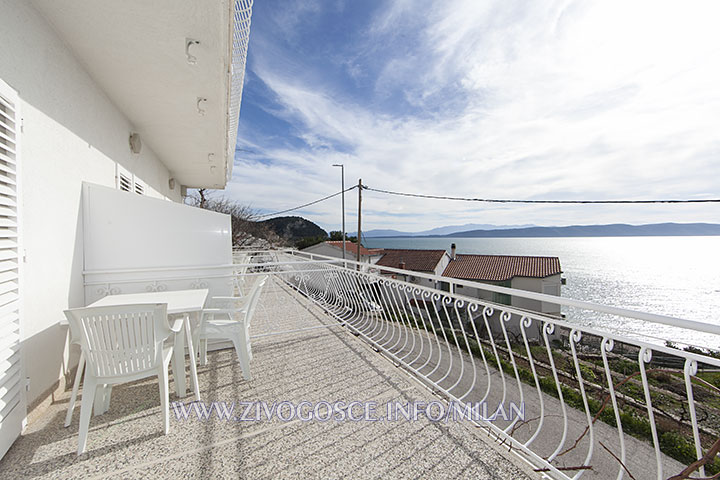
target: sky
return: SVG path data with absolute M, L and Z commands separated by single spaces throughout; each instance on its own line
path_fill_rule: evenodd
M 255 0 L 233 176 L 222 195 L 249 206 L 261 214 L 292 208 L 341 190 L 341 170 L 332 164 L 344 164 L 346 187 L 359 182 L 378 189 L 425 194 L 508 199 L 720 199 L 720 1 L 637 0 L 537 1 L 491 0 L 305 1 Z M 503 205 L 404 198 L 363 191 L 363 230 L 382 228 L 412 231 L 469 223 L 553 225 L 676 222 L 720 222 L 720 204 L 616 206 L 567 206 Z M 329 230 L 340 230 L 341 200 L 337 197 L 295 212 Z M 356 230 L 357 190 L 346 193 L 346 231 Z

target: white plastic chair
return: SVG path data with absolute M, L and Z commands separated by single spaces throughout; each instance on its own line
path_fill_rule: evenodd
M 208 299 L 208 306 L 203 311 L 202 320 L 210 316 L 215 320 L 232 320 L 240 310 L 244 311 L 249 304 L 255 287 L 259 285 L 262 280 L 268 276 L 253 276 L 247 293 L 245 296 L 241 290 L 239 295 L 231 296 L 215 296 Z M 195 329 L 193 333 L 193 344 L 198 346 L 197 350 L 199 355 L 199 365 L 206 365 L 207 361 L 207 339 L 200 338 L 199 333 L 201 329 Z M 245 285 L 244 278 L 241 283 Z M 237 286 L 238 280 L 235 280 Z
M 201 365 L 205 365 L 207 361 L 206 355 L 208 339 L 223 339 L 232 341 L 243 372 L 243 377 L 247 380 L 251 380 L 250 365 L 252 354 L 249 333 L 250 324 L 263 288 L 269 276 L 265 275 L 256 279 L 248 294 L 242 297 L 215 297 L 211 299 L 215 304 L 224 303 L 229 305 L 223 308 L 207 308 L 203 310 L 201 323 L 196 333 L 196 337 L 199 341 L 200 347 Z M 218 318 L 222 316 L 226 318 Z
M 243 290 L 245 286 L 245 275 L 248 269 L 249 256 L 244 253 L 233 253 L 233 263 L 241 265 L 234 268 L 233 283 L 233 288 L 237 296 L 240 297 L 244 296 Z
M 165 340 L 182 329 L 182 319 L 177 319 L 172 326 L 168 323 L 167 304 L 137 304 L 117 306 L 77 308 L 65 311 L 73 338 L 79 341 L 85 366 L 85 370 L 79 430 L 78 456 L 85 452 L 91 414 L 97 387 L 105 388 L 103 401 L 106 410 L 109 403 L 112 385 L 154 376 L 158 376 L 161 401 L 164 416 L 164 434 L 169 432 L 169 406 L 168 369 L 173 349 L 172 345 L 165 345 Z M 81 373 L 82 363 L 80 363 L 77 375 Z

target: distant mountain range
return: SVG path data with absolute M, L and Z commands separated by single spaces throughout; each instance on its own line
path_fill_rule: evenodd
M 554 227 L 523 226 L 513 226 L 473 225 L 441 227 L 423 232 L 408 233 L 391 230 L 372 230 L 368 232 L 363 232 L 363 237 L 460 237 L 469 238 L 492 237 L 601 237 L 628 236 L 720 236 L 720 224 L 698 223 L 681 224 L 677 223 L 661 223 L 641 225 L 618 224 L 598 225 L 581 225 Z M 467 226 L 474 227 L 467 230 L 455 230 Z
M 535 227 L 531 224 L 521 225 L 503 225 L 481 224 L 470 224 L 447 226 L 439 227 L 429 230 L 417 232 L 406 232 L 389 229 L 376 229 L 365 232 L 363 232 L 363 236 L 367 238 L 372 237 L 403 237 L 426 236 L 444 236 L 459 232 L 478 230 L 514 229 L 518 228 Z M 348 235 L 356 236 L 356 232 Z

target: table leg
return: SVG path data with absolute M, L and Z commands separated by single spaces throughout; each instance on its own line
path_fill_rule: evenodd
M 196 356 L 192 338 L 192 332 L 190 325 L 189 315 L 185 315 L 184 326 L 187 339 L 190 362 L 190 374 L 192 385 L 195 395 L 195 400 L 200 401 L 200 395 L 199 384 L 197 375 Z M 197 313 L 198 317 L 201 313 Z
M 175 382 L 177 396 L 183 399 L 186 395 L 186 383 L 185 360 L 185 345 L 183 332 L 180 332 L 175 335 L 174 343 L 173 362 L 172 369 L 173 367 L 173 375 Z

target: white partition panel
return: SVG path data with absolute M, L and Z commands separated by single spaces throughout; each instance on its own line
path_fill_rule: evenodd
M 84 183 L 85 270 L 97 270 L 184 266 L 195 266 L 225 264 L 232 263 L 230 216 L 197 208 L 97 185 Z
M 204 288 L 210 289 L 212 295 L 232 295 L 232 253 L 230 216 L 97 185 L 85 183 L 83 187 L 83 210 L 85 301 L 88 304 L 107 294 Z

